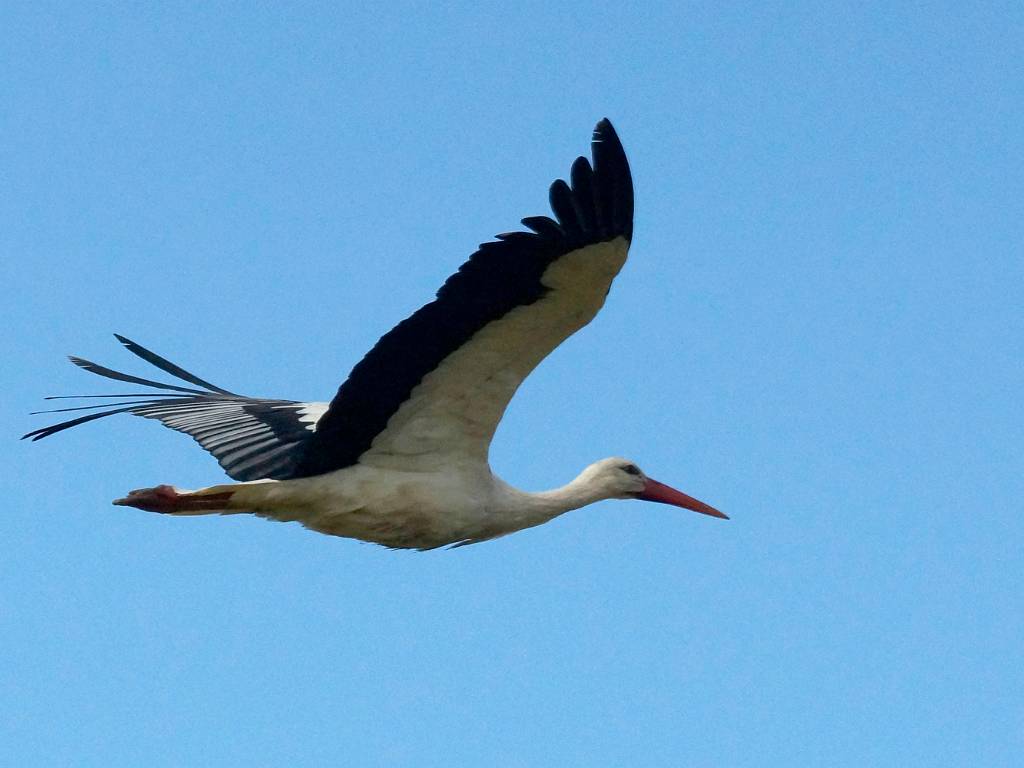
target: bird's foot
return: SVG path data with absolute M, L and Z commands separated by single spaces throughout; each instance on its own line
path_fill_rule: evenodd
M 126 497 L 113 501 L 114 505 L 135 507 L 146 511 L 169 514 L 195 512 L 209 512 L 223 510 L 232 493 L 228 492 L 206 494 L 193 492 L 180 493 L 175 487 L 166 484 L 150 488 L 132 490 Z
M 166 513 L 176 511 L 177 503 L 182 497 L 172 485 L 160 485 L 153 488 L 137 489 L 130 491 L 126 497 L 113 501 L 114 505 L 135 507 L 146 511 Z

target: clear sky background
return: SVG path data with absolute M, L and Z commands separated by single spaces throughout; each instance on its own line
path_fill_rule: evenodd
M 249 4 L 31 4 L 0 10 L 0 280 L 3 286 L 4 500 L 0 524 L 0 763 L 11 765 L 1012 766 L 1024 760 L 1022 366 L 1024 15 L 1020 3 L 551 4 Z M 218 465 L 187 438 L 138 418 L 114 417 L 32 445 L 16 437 L 44 423 L 42 395 L 118 391 L 65 362 L 68 352 L 149 375 L 109 334 L 119 331 L 222 386 L 253 395 L 325 400 L 379 335 L 424 302 L 481 241 L 547 209 L 547 185 L 587 149 L 595 121 L 613 119 L 632 163 L 637 195 L 634 249 L 600 316 L 543 364 L 511 405 L 491 455 L 497 473 L 527 490 L 562 485 L 593 459 L 616 454 L 732 515 L 728 523 L 661 505 L 609 501 L 532 530 L 457 551 L 402 553 L 245 517 L 173 519 L 109 505 L 129 489 L 165 482 L 193 488 L 223 481 Z

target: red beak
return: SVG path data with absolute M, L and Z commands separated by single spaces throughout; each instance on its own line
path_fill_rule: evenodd
M 712 507 L 681 492 L 659 482 L 648 478 L 643 491 L 638 494 L 637 498 L 650 501 L 669 504 L 723 519 L 729 519 L 728 516 Z

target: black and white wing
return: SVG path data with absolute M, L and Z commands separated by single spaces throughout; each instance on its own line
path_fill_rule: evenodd
M 163 391 L 110 397 L 114 402 L 56 411 L 98 411 L 25 434 L 34 441 L 76 425 L 121 412 L 155 419 L 196 439 L 235 480 L 286 479 L 319 475 L 366 461 L 410 467 L 417 461 L 441 465 L 462 459 L 486 461 L 490 441 L 508 403 L 525 377 L 560 343 L 595 317 L 626 258 L 633 230 L 633 191 L 629 165 L 611 122 L 603 119 L 595 128 L 592 143 L 593 164 L 582 156 L 572 164 L 569 183 L 557 179 L 550 187 L 550 203 L 555 217 L 528 217 L 521 221 L 530 231 L 505 233 L 480 247 L 439 290 L 436 298 L 387 333 L 352 371 L 330 404 L 244 397 L 212 385 L 125 338 L 117 336 L 130 352 L 194 387 L 167 384 L 124 374 L 75 357 L 72 362 L 101 376 Z
M 293 474 L 297 477 L 318 475 L 363 461 L 408 466 L 417 461 L 442 465 L 462 458 L 485 462 L 490 441 L 508 403 L 523 379 L 560 343 L 591 320 L 603 304 L 612 281 L 626 260 L 633 228 L 633 188 L 627 159 L 610 121 L 602 120 L 595 128 L 592 144 L 593 165 L 581 156 L 571 167 L 570 183 L 557 179 L 549 190 L 554 217 L 529 217 L 522 223 L 532 231 L 507 233 L 484 245 L 441 287 L 435 299 L 387 333 L 353 370 L 318 423 Z
M 54 409 L 43 413 L 95 411 L 63 422 L 29 432 L 23 437 L 38 440 L 74 426 L 118 413 L 127 413 L 157 420 L 175 430 L 189 435 L 214 456 L 228 475 L 235 480 L 282 479 L 292 477 L 318 420 L 327 409 L 327 403 L 306 403 L 287 400 L 252 398 L 230 392 L 201 379 L 119 334 L 118 339 L 128 350 L 167 373 L 199 388 L 162 383 L 122 373 L 77 357 L 70 358 L 73 363 L 100 376 L 157 390 L 144 393 L 80 396 L 107 400 L 101 405 Z

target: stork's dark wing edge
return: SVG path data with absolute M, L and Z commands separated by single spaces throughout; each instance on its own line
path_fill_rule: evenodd
M 606 118 L 596 125 L 592 142 L 593 166 L 582 156 L 571 165 L 570 184 L 558 179 L 550 186 L 550 202 L 555 218 L 529 216 L 521 222 L 532 231 L 501 234 L 496 241 L 483 244 L 441 288 L 436 298 L 387 333 L 356 366 L 336 394 L 304 448 L 304 456 L 295 468 L 294 477 L 314 476 L 356 464 L 423 378 L 486 326 L 518 307 L 536 303 L 547 291 L 540 278 L 557 259 L 584 247 L 621 238 L 631 242 L 633 222 L 633 190 L 630 172 L 623 148 L 611 123 Z

